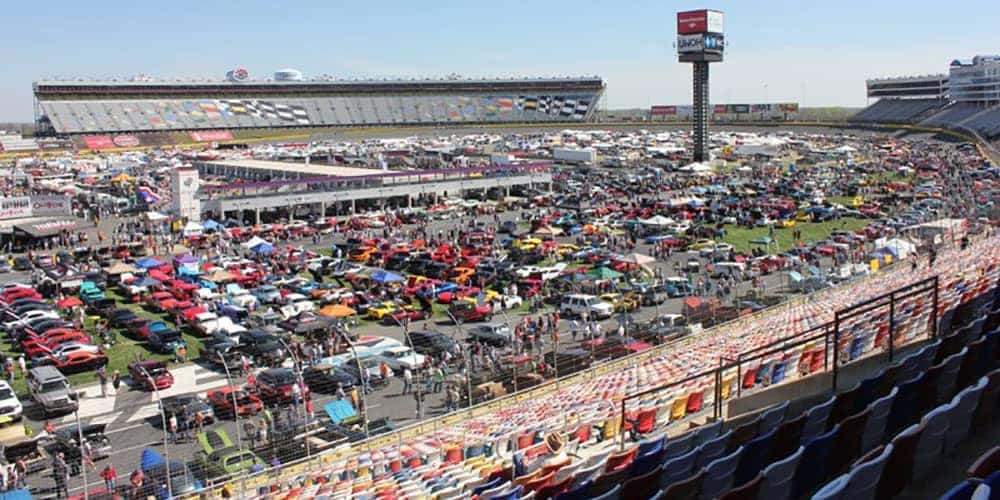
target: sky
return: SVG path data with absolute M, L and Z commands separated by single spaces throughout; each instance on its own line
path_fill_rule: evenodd
M 452 73 L 470 77 L 598 75 L 607 82 L 605 106 L 610 109 L 691 103 L 691 65 L 677 63 L 674 47 L 677 11 L 708 7 L 725 12 L 726 61 L 711 67 L 711 102 L 799 102 L 806 106 L 865 106 L 865 78 L 946 72 L 950 60 L 1000 52 L 1000 2 L 974 0 L 946 3 L 923 0 L 842 0 L 832 1 L 752 0 L 707 2 L 675 1 L 505 1 L 450 0 L 400 1 L 282 0 L 174 0 L 170 2 L 99 0 L 50 0 L 44 3 L 8 2 L 3 7 L 0 38 L 0 121 L 29 121 L 33 118 L 31 82 L 51 78 L 126 78 L 140 73 L 163 78 L 223 78 L 227 70 L 244 65 L 255 78 L 268 78 L 276 69 L 295 68 L 309 75 L 329 74 L 339 78 L 443 76 Z

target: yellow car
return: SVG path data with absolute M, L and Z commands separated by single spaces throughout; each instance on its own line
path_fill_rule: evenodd
M 387 315 L 391 314 L 399 309 L 398 305 L 392 302 L 386 301 L 368 308 L 367 315 L 370 319 L 381 320 Z
M 796 220 L 792 219 L 785 219 L 778 221 L 777 226 L 777 227 L 784 228 L 792 228 L 796 226 L 797 222 Z
M 565 243 L 564 244 L 560 244 L 556 251 L 557 255 L 563 256 L 574 253 L 580 250 L 578 245 Z
M 608 293 L 600 296 L 601 300 L 612 305 L 615 312 L 629 312 L 637 310 L 640 305 L 639 301 L 636 297 L 629 295 L 624 295 L 620 293 Z
M 796 220 L 800 222 L 811 222 L 812 220 L 812 214 L 806 213 L 800 213 L 796 216 Z
M 532 250 L 542 244 L 542 240 L 537 238 L 526 238 L 524 239 L 515 240 L 512 244 L 513 247 L 522 250 Z
M 498 298 L 500 294 L 494 290 L 486 289 L 484 293 L 484 303 L 491 303 Z M 457 300 L 466 301 L 474 304 L 478 303 L 477 296 L 469 296 L 460 298 Z
M 689 245 L 690 250 L 699 250 L 710 247 L 714 246 L 716 244 L 713 240 L 709 239 L 699 239 Z

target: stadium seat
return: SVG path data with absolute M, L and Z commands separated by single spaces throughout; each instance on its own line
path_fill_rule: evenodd
M 863 406 L 867 404 L 859 405 L 859 401 L 858 397 L 860 394 L 861 386 L 860 382 L 855 384 L 852 388 L 838 394 L 837 395 L 827 423 L 828 429 L 851 415 L 855 414 L 858 406 Z
M 621 498 L 622 484 L 614 484 L 611 488 L 605 491 L 598 495 L 592 496 L 592 500 L 617 500 Z
M 595 498 L 621 486 L 629 476 L 629 469 L 626 467 L 619 467 L 596 477 L 591 486 L 589 492 Z
M 986 375 L 988 381 L 985 389 L 980 398 L 980 403 L 977 408 L 973 420 L 973 428 L 977 430 L 981 430 L 985 429 L 994 423 L 994 419 L 997 412 L 997 408 L 1000 403 L 1000 369 L 996 369 Z
M 640 475 L 635 475 L 624 483 L 622 487 L 622 497 L 625 499 L 643 499 L 650 498 L 653 494 L 659 490 L 662 466 L 658 464 L 653 468 Z
M 661 497 L 665 499 L 678 500 L 695 500 L 699 498 L 705 478 L 707 475 L 706 469 L 701 469 L 698 473 L 680 481 L 675 482 L 666 487 L 662 492 Z
M 770 432 L 760 435 L 746 443 L 735 474 L 735 484 L 742 484 L 747 482 L 754 478 L 760 471 L 769 462 L 772 443 L 778 430 L 773 428 Z
M 568 490 L 573 481 L 573 475 L 568 475 L 559 479 L 555 479 L 547 485 L 539 489 L 536 493 L 536 498 L 540 500 L 547 500 L 556 496 Z
M 735 473 L 744 448 L 741 446 L 728 455 L 719 458 L 707 465 L 705 468 L 706 475 L 701 488 L 700 498 L 704 500 L 709 500 L 714 499 L 732 487 L 735 480 Z
M 974 385 L 966 388 L 953 398 L 951 403 L 954 407 L 950 423 L 945 436 L 945 452 L 951 454 L 959 444 L 968 438 L 975 412 L 979 404 L 980 399 L 988 384 L 988 379 L 983 377 Z
M 697 447 L 712 439 L 718 437 L 722 430 L 723 425 L 721 421 L 717 421 L 703 425 L 691 431 L 690 432 L 695 436 L 692 444 L 693 447 Z
M 840 430 L 839 425 L 835 425 L 830 431 L 814 438 L 805 444 L 794 481 L 792 496 L 797 499 L 822 484 L 832 472 L 826 468 L 834 444 Z
M 925 373 L 918 373 L 913 377 L 900 383 L 898 392 L 891 409 L 889 418 L 887 431 L 890 435 L 894 435 L 908 427 L 917 416 L 918 400 L 920 396 L 918 389 L 925 377 Z
M 762 412 L 758 429 L 758 433 L 763 434 L 767 433 L 776 428 L 783 422 L 786 416 L 790 404 L 789 400 L 785 402 L 769 408 Z
M 592 480 L 588 479 L 577 483 L 570 487 L 564 492 L 556 496 L 556 500 L 586 500 L 590 498 L 590 494 L 589 491 L 592 484 Z
M 695 466 L 699 453 L 700 449 L 693 449 L 685 454 L 669 460 L 665 460 L 663 464 L 660 480 L 660 487 L 665 488 L 676 482 L 683 480 L 691 476 L 695 471 Z
M 825 485 L 811 497 L 814 500 L 839 500 L 846 499 L 845 493 L 848 483 L 849 476 L 846 474 L 839 476 Z
M 696 468 L 701 468 L 706 466 L 711 462 L 722 456 L 728 448 L 728 444 L 733 433 L 730 429 L 718 437 L 702 445 L 698 450 L 698 455 L 696 463 Z
M 668 440 L 663 447 L 663 454 L 662 456 L 664 461 L 678 457 L 687 453 L 692 449 L 697 436 L 695 432 L 690 431 L 682 435 Z
M 944 439 L 950 423 L 954 406 L 950 403 L 945 403 L 925 415 L 921 420 L 924 430 L 918 443 L 915 453 L 913 472 L 913 477 L 922 477 L 932 469 L 943 453 Z
M 995 472 L 1000 471 L 1000 446 L 995 446 L 988 450 L 981 455 L 976 460 L 969 468 L 967 472 L 967 477 L 972 478 L 984 479 Z
M 719 500 L 756 500 L 759 496 L 763 479 L 763 475 L 759 473 L 749 481 L 737 486 L 721 496 Z
M 770 461 L 775 461 L 780 460 L 794 453 L 800 446 L 801 438 L 803 429 L 807 416 L 803 413 L 797 417 L 786 421 L 778 428 L 773 440 L 771 448 Z
M 957 378 L 963 359 L 968 351 L 968 347 L 963 347 L 961 351 L 945 358 L 941 363 L 944 367 L 937 382 L 936 392 L 937 404 L 939 405 L 951 400 L 954 395 L 957 384 Z
M 763 479 L 759 494 L 760 498 L 770 500 L 787 500 L 790 496 L 792 492 L 793 483 L 804 448 L 800 446 L 796 451 L 781 460 L 775 461 L 765 467 L 762 473 Z
M 873 458 L 852 468 L 848 475 L 849 476 L 848 483 L 845 493 L 845 497 L 854 500 L 874 500 L 877 492 L 877 488 L 885 467 L 892 452 L 892 445 L 890 444 L 885 447 Z
M 662 450 L 653 450 L 646 454 L 637 456 L 635 460 L 629 465 L 629 477 L 637 477 L 661 466 L 662 464 Z
M 834 474 L 845 472 L 849 466 L 861 453 L 861 439 L 871 410 L 867 408 L 844 419 L 840 424 L 840 432 L 836 443 L 832 450 L 828 466 Z
M 612 453 L 607 459 L 605 467 L 605 473 L 608 473 L 627 468 L 636 457 L 638 450 L 638 446 L 633 446 L 632 448 L 618 453 Z
M 804 444 L 825 432 L 830 413 L 836 400 L 836 396 L 833 396 L 828 400 L 812 407 L 805 412 L 806 417 L 801 436 L 801 444 Z
M 874 400 L 868 407 L 870 412 L 862 434 L 861 445 L 861 451 L 864 452 L 873 449 L 884 441 L 886 432 L 886 427 L 893 402 L 898 392 L 898 388 L 894 387 L 889 394 L 880 398 Z
M 736 427 L 733 431 L 728 443 L 727 450 L 729 453 L 752 439 L 757 435 L 760 422 L 760 417 L 759 415 L 752 420 Z

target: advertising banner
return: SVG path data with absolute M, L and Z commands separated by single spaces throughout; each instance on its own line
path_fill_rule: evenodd
M 714 114 L 723 114 L 727 113 L 727 105 L 721 104 L 716 104 L 714 107 Z
M 59 196 L 47 195 L 45 196 L 31 196 L 31 212 L 32 216 L 50 216 L 71 215 L 72 211 L 72 202 L 71 198 L 64 196 Z
M 694 53 L 703 51 L 704 47 L 703 39 L 704 35 L 700 34 L 693 34 L 691 35 L 678 35 L 677 40 L 677 49 L 678 53 Z
M 778 105 L 780 112 L 799 112 L 799 103 L 782 103 Z
M 93 150 L 108 149 L 116 147 L 111 137 L 106 135 L 92 135 L 90 136 L 84 136 L 83 139 L 86 148 Z
M 0 198 L 0 219 L 7 219 L 31 217 L 31 208 L 30 197 L 26 196 L 20 196 L 18 197 L 4 197 Z
M 190 137 L 195 141 L 200 142 L 211 142 L 231 140 L 233 139 L 231 132 L 226 130 L 208 130 L 206 131 L 194 131 L 189 133 Z
M 658 116 L 673 115 L 677 114 L 677 106 L 659 105 L 657 106 L 652 106 L 650 115 L 654 116 Z
M 698 10 L 694 11 L 679 12 L 677 15 L 677 34 L 712 33 L 723 33 L 724 25 L 724 17 L 722 12 L 709 10 Z
M 726 113 L 735 113 L 737 114 L 742 113 L 750 113 L 750 106 L 747 104 L 733 104 L 731 105 L 726 105 Z
M 754 104 L 751 108 L 752 112 L 760 112 L 764 113 L 772 111 L 771 110 L 771 105 L 769 104 Z
M 139 139 L 133 135 L 123 134 L 112 137 L 112 141 L 116 147 L 135 147 L 140 145 Z

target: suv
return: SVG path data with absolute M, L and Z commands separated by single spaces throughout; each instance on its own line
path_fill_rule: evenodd
M 459 351 L 459 347 L 456 341 L 452 338 L 440 332 L 426 331 L 409 332 L 409 339 L 412 343 L 413 350 L 420 354 L 429 355 L 439 355 L 446 351 L 456 355 Z
M 47 417 L 50 413 L 69 413 L 77 410 L 79 405 L 77 393 L 73 392 L 67 379 L 54 366 L 38 366 L 30 369 L 26 379 L 29 393 L 33 400 L 41 407 L 43 415 Z
M 0 417 L 10 417 L 13 421 L 17 421 L 21 420 L 23 412 L 23 408 L 21 403 L 8 383 L 5 381 L 0 380 Z
M 582 316 L 585 314 L 591 318 L 607 319 L 611 317 L 613 313 L 613 306 L 592 295 L 578 294 L 571 294 L 564 297 L 560 305 L 560 311 L 563 316 Z

